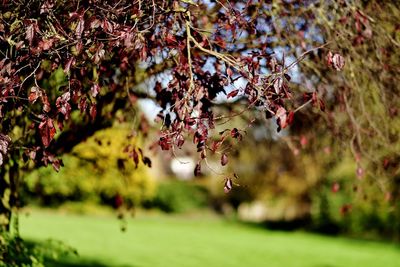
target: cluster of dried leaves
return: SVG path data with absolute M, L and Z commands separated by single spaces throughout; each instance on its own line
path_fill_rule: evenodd
M 64 143 L 72 137 L 61 138 L 66 128 L 69 135 L 76 125 L 70 114 L 76 110 L 80 111 L 80 120 L 93 129 L 87 135 L 102 127 L 101 120 L 114 117 L 116 111 L 133 104 L 141 97 L 154 99 L 162 109 L 158 117 L 163 123 L 159 143 L 162 150 L 181 148 L 189 134 L 201 157 L 194 173 L 199 174 L 201 161 L 207 157 L 207 153 L 218 153 L 218 149 L 227 138 L 242 139 L 242 130 L 236 129 L 221 132 L 219 141 L 211 140 L 211 132 L 219 121 L 228 119 L 238 114 L 216 115 L 212 107 L 219 104 L 216 96 L 227 93 L 226 98 L 246 104 L 245 110 L 255 109 L 266 114 L 267 118 L 276 118 L 280 130 L 286 128 L 293 120 L 295 109 L 289 110 L 286 101 L 293 102 L 295 98 L 291 89 L 290 70 L 305 56 L 290 64 L 286 64 L 284 58 L 278 61 L 263 34 L 275 22 L 260 7 L 268 9 L 271 5 L 250 1 L 225 2 L 183 1 L 98 1 L 94 0 L 78 1 L 35 0 L 31 1 L 3 1 L 3 12 L 0 23 L 1 71 L 0 118 L 2 122 L 1 134 L 11 136 L 16 126 L 23 128 L 22 133 L 13 137 L 11 148 L 17 156 L 24 156 L 40 165 L 50 163 L 58 170 L 61 163 L 55 156 L 74 144 Z M 160 72 L 169 71 L 169 83 L 158 82 L 145 93 L 133 89 L 137 82 L 135 78 L 139 63 L 146 66 L 150 78 Z M 54 73 L 61 68 L 65 76 L 65 82 L 56 88 L 49 87 L 49 81 Z M 344 65 L 343 59 L 339 54 L 329 55 L 329 63 L 339 71 Z M 136 164 L 139 159 L 149 161 L 134 149 L 133 158 Z M 227 154 L 222 154 L 221 165 L 227 165 Z M 312 101 L 322 103 L 316 94 L 312 94 Z M 54 141 L 57 132 L 60 138 Z

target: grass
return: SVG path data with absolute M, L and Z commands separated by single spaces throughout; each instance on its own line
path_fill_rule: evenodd
M 28 217 L 21 216 L 21 233 L 23 237 L 31 240 L 40 241 L 47 238 L 58 239 L 77 249 L 80 254 L 79 258 L 66 260 L 52 265 L 60 267 L 74 267 L 78 266 L 93 267 L 201 267 L 248 267 L 281 266 L 286 267 L 297 266 L 318 267 L 361 266 L 366 267 L 371 266 L 400 267 L 400 247 L 388 244 L 322 236 L 300 232 L 277 232 L 269 231 L 256 227 L 232 223 L 213 218 L 191 217 L 143 216 L 130 220 L 126 232 L 120 232 L 119 224 L 115 218 L 103 217 L 68 215 L 64 215 L 40 211 L 34 211 Z

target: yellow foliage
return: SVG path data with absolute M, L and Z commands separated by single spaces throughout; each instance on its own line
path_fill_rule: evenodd
M 128 127 L 123 126 L 111 128 L 98 132 L 85 142 L 80 144 L 73 149 L 73 154 L 86 161 L 91 162 L 88 167 L 97 176 L 96 183 L 97 189 L 110 196 L 117 193 L 132 200 L 137 203 L 142 200 L 151 198 L 154 195 L 155 187 L 154 181 L 152 181 L 147 172 L 147 167 L 141 164 L 136 168 L 134 162 L 124 150 L 127 145 L 137 145 L 138 142 L 132 138 L 127 138 L 130 132 Z
M 127 138 L 130 132 L 129 128 L 123 125 L 120 125 L 97 132 L 96 134 L 74 148 L 71 154 L 63 157 L 66 166 L 62 168 L 59 173 L 55 173 L 50 167 L 41 169 L 28 175 L 26 179 L 28 187 L 31 191 L 37 191 L 40 187 L 40 192 L 46 196 L 61 196 L 65 199 L 80 200 L 105 198 L 111 200 L 117 195 L 121 196 L 130 203 L 137 205 L 144 201 L 152 198 L 155 193 L 155 182 L 148 173 L 147 167 L 140 163 L 137 168 L 132 160 L 124 150 L 127 145 L 139 145 L 139 139 Z

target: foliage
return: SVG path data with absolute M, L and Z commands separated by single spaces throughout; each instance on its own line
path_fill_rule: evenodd
M 1 248 L 0 253 L 0 266 L 4 267 L 8 266 L 13 267 L 23 266 L 24 267 L 41 267 L 45 266 L 37 259 L 35 253 L 29 249 L 23 241 L 19 238 L 13 238 L 6 234 L 6 235 L 0 237 Z
M 313 200 L 313 216 L 315 217 L 314 226 L 317 230 L 334 233 L 342 232 L 355 236 L 378 239 L 384 238 L 386 239 L 399 240 L 400 235 L 398 225 L 400 221 L 400 207 L 392 200 L 390 195 L 381 191 L 374 183 L 374 178 L 368 176 L 363 179 L 359 179 L 354 171 L 356 163 L 348 157 L 344 159 L 333 167 L 327 174 L 327 179 L 323 180 L 312 194 Z
M 51 239 L 37 243 L 32 243 L 26 242 L 18 236 L 14 236 L 7 234 L 0 236 L 0 267 L 44 267 L 45 260 L 59 260 L 59 258 L 68 256 L 74 254 L 78 253 L 72 248 L 59 241 L 51 240 Z
M 183 212 L 206 207 L 208 206 L 209 197 L 208 193 L 205 188 L 188 182 L 180 181 L 171 181 L 165 182 L 159 184 L 155 197 L 150 201 L 146 203 L 146 207 L 154 208 L 158 208 L 163 211 L 170 213 L 175 212 Z
M 323 136 L 323 130 L 305 134 L 301 132 L 291 136 L 282 136 L 275 140 L 270 135 L 274 130 L 260 133 L 263 128 L 255 127 L 247 133 L 252 137 L 242 141 L 242 147 L 231 153 L 231 159 L 232 165 L 239 165 L 235 170 L 240 178 L 234 181 L 240 184 L 225 197 L 225 201 L 220 204 L 221 208 L 225 202 L 238 210 L 239 215 L 244 214 L 243 219 L 252 219 L 246 216 L 251 210 L 246 208 L 257 204 L 263 206 L 259 213 L 253 210 L 254 215 L 259 214 L 257 218 L 265 222 L 267 226 L 278 228 L 303 228 L 330 234 L 344 234 L 352 236 L 380 239 L 398 240 L 399 234 L 397 226 L 400 221 L 399 213 L 400 207 L 397 199 L 393 194 L 383 191 L 376 185 L 377 177 L 365 173 L 361 178 L 357 174 L 357 163 L 351 155 L 350 151 L 340 146 L 339 142 L 334 142 L 329 135 Z M 223 195 L 219 180 L 212 184 L 213 195 L 219 196 Z M 307 117 L 297 117 L 296 122 L 304 122 Z M 257 158 L 254 158 L 254 147 L 257 147 Z M 393 182 L 398 178 L 393 177 Z
M 397 1 L 353 1 L 345 2 L 337 1 L 329 4 L 320 6 L 318 12 L 322 14 L 327 14 L 328 10 L 335 10 L 327 21 L 327 16 L 316 16 L 315 25 L 323 34 L 324 41 L 335 39 L 335 44 L 346 60 L 346 67 L 340 76 L 334 75 L 321 65 L 316 66 L 314 61 L 308 61 L 299 67 L 305 75 L 314 77 L 316 86 L 318 86 L 320 93 L 331 99 L 326 106 L 327 111 L 321 126 L 329 128 L 334 134 L 336 141 L 342 141 L 350 149 L 357 164 L 358 177 L 366 175 L 374 176 L 377 184 L 383 191 L 393 195 L 397 195 L 398 189 L 394 178 L 399 175 L 400 125 L 398 113 L 398 106 L 400 93 L 399 82 L 400 73 L 398 51 L 400 44 L 400 37 L 397 18 L 400 13 Z
M 61 169 L 59 173 L 55 173 L 51 168 L 41 168 L 28 174 L 25 178 L 28 192 L 36 199 L 41 199 L 42 204 L 49 205 L 59 204 L 66 201 L 88 201 L 104 203 L 117 207 L 122 205 L 124 201 L 127 206 L 136 206 L 153 197 L 155 189 L 155 183 L 148 175 L 144 166 L 135 167 L 134 161 L 124 149 L 138 143 L 137 141 L 125 138 L 130 133 L 129 128 L 120 125 L 96 133 L 86 141 L 78 145 L 73 149 L 71 155 L 64 156 L 63 160 L 66 166 Z

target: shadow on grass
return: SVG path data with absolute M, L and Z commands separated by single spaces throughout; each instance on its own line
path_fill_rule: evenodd
M 48 239 L 50 240 L 42 241 L 38 242 L 30 240 L 24 240 L 24 242 L 29 251 L 36 253 L 36 256 L 40 256 L 44 261 L 44 265 L 47 267 L 138 267 L 138 265 L 131 264 L 127 265 L 126 264 L 122 265 L 107 263 L 98 260 L 82 257 L 79 256 L 77 251 L 73 248 L 68 246 L 61 241 L 54 240 Z
M 123 265 L 105 264 L 105 263 L 93 260 L 85 259 L 78 257 L 76 259 L 72 260 L 66 259 L 62 259 L 58 261 L 50 260 L 45 261 L 45 266 L 48 267 L 138 267 L 135 265 Z
M 321 229 L 310 226 L 310 224 L 306 224 L 301 221 L 295 221 L 294 223 L 268 222 L 251 222 L 237 221 L 238 225 L 243 225 L 247 227 L 257 229 L 261 231 L 268 230 L 274 232 L 278 232 L 287 233 L 292 232 L 305 233 L 310 234 L 316 236 L 330 238 L 339 238 L 343 242 L 347 242 L 354 243 L 360 245 L 376 244 L 380 244 L 389 245 L 399 250 L 400 250 L 400 239 L 393 240 L 388 236 L 373 237 L 357 236 L 346 235 L 346 233 L 341 233 L 338 228 L 334 225 L 325 225 L 325 228 Z

